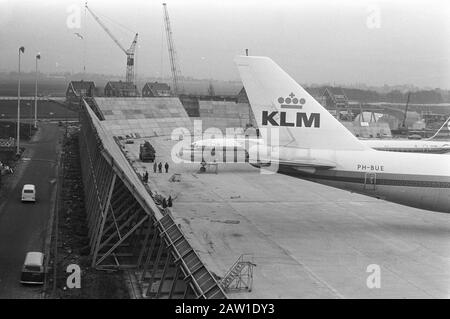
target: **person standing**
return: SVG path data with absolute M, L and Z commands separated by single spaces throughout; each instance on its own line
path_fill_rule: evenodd
M 167 202 L 167 206 L 169 207 L 172 207 L 173 201 L 171 196 L 170 195 Z
M 169 165 L 166 161 L 164 168 L 165 166 L 165 170 L 167 174 L 168 173 Z
M 162 163 L 161 161 L 158 165 L 159 174 L 160 173 L 162 173 Z
M 157 165 L 156 160 L 153 165 L 153 170 L 155 174 L 157 170 Z

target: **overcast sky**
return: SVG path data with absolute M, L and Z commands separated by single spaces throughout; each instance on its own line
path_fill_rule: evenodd
M 441 0 L 421 1 L 331 1 L 198 0 L 167 0 L 174 41 L 182 74 L 186 76 L 227 80 L 239 80 L 233 57 L 248 48 L 251 55 L 269 55 L 297 80 L 303 83 L 326 83 L 347 84 L 364 83 L 371 85 L 413 84 L 419 86 L 450 88 L 450 1 Z M 83 0 L 0 0 L 0 71 L 17 70 L 17 54 L 19 46 L 26 46 L 22 66 L 25 71 L 34 70 L 34 57 L 36 52 L 41 52 L 40 68 L 44 72 L 82 72 L 83 56 L 88 73 L 125 74 L 125 55 L 97 24 L 89 13 L 85 13 Z M 139 33 L 139 46 L 137 54 L 137 73 L 141 76 L 169 76 L 169 62 L 164 30 L 162 1 L 142 0 L 89 0 L 88 5 L 104 22 L 127 49 L 131 45 L 134 31 Z M 75 33 L 82 35 L 83 41 Z

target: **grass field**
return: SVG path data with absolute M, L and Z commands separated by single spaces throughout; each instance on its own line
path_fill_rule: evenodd
M 53 118 L 62 119 L 66 118 L 71 119 L 78 118 L 78 114 L 55 102 L 49 101 L 38 101 L 38 119 L 51 119 Z M 17 101 L 13 100 L 0 100 L 0 119 L 13 119 L 17 118 Z M 34 102 L 30 100 L 21 100 L 21 118 L 27 119 L 34 118 Z
M 39 79 L 39 83 L 38 90 L 39 95 L 65 96 L 65 93 L 68 83 L 66 80 L 58 79 L 49 80 L 45 79 Z M 0 96 L 17 96 L 17 81 L 10 79 L 0 79 Z M 21 80 L 21 96 L 34 96 L 35 90 L 35 83 L 34 78 L 30 78 Z

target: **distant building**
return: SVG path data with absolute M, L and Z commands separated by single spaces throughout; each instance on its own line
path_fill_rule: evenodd
M 402 127 L 404 116 L 404 111 L 398 110 L 401 112 L 395 112 L 390 109 L 384 109 L 385 114 L 378 120 L 381 122 L 385 122 L 389 124 L 391 130 L 395 130 Z M 414 111 L 407 111 L 407 114 L 405 122 L 405 126 L 409 129 L 422 129 L 426 127 L 425 122 L 422 118 L 420 114 Z
M 215 92 L 215 90 L 213 86 L 212 82 L 210 82 L 208 88 L 208 96 L 211 96 L 212 97 L 216 95 Z
M 238 94 L 237 97 L 237 103 L 245 103 L 249 104 L 249 102 L 248 97 L 245 88 L 246 87 L 242 87 L 242 88 Z
M 106 84 L 104 91 L 105 96 L 110 97 L 135 97 L 139 96 L 138 91 L 136 85 L 130 82 L 115 81 L 111 81 Z
M 427 125 L 432 125 L 436 123 L 440 125 L 441 124 L 448 118 L 448 115 L 446 114 L 441 114 L 429 112 L 425 112 L 427 113 L 423 113 L 422 116 L 425 121 Z
M 79 103 L 81 97 L 93 97 L 95 93 L 95 86 L 94 82 L 90 81 L 86 81 L 80 80 L 82 81 L 71 81 L 68 86 L 66 92 L 66 100 L 71 103 Z
M 347 96 L 346 96 L 341 88 L 332 88 L 330 87 L 325 89 L 324 93 L 322 95 L 324 99 L 325 103 L 325 107 L 333 109 L 343 108 L 347 108 L 349 104 L 349 102 Z
M 153 82 L 154 83 L 147 82 L 144 86 L 142 90 L 142 96 L 145 97 L 168 97 L 172 96 L 169 85 L 165 83 Z

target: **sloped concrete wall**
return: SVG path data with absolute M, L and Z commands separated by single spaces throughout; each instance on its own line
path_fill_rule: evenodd
M 175 97 L 153 98 L 142 98 L 95 98 L 98 107 L 104 118 L 103 125 L 115 136 L 127 137 L 128 136 L 144 137 L 159 136 L 170 136 L 173 130 L 177 128 L 182 127 L 192 130 L 192 123 L 179 99 Z
M 248 104 L 244 103 L 238 103 L 226 101 L 199 101 L 199 112 L 200 118 L 203 122 L 203 130 L 214 127 L 219 129 L 224 132 L 226 128 L 244 128 L 245 130 L 247 124 L 255 124 L 255 120 L 252 112 Z

